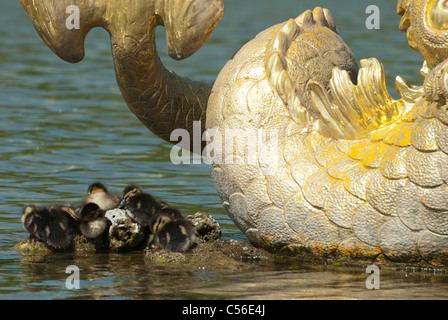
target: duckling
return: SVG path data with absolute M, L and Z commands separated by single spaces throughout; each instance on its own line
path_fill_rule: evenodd
M 74 244 L 73 241 L 75 235 L 79 233 L 79 226 L 77 222 L 77 217 L 73 208 L 69 206 L 59 205 L 53 205 L 42 208 L 39 208 L 34 205 L 28 205 L 23 209 L 22 221 L 24 228 L 31 236 L 40 240 L 49 246 L 58 249 L 67 249 L 72 248 Z
M 110 223 L 105 217 L 105 211 L 116 208 L 120 202 L 120 197 L 116 194 L 108 191 L 104 184 L 99 182 L 95 182 L 88 187 L 87 194 L 82 203 L 81 206 L 76 209 L 76 214 L 79 218 L 80 222 L 80 231 L 87 239 L 95 239 L 101 236 Z
M 191 223 L 183 217 L 179 211 L 173 208 L 165 208 L 164 210 L 155 214 L 152 222 L 151 231 L 152 233 L 149 238 L 149 243 L 155 245 L 168 251 L 185 252 L 187 251 L 195 244 L 196 240 L 195 228 Z
M 113 209 L 117 207 L 120 202 L 121 198 L 116 194 L 108 191 L 108 190 L 103 184 L 99 182 L 95 182 L 88 187 L 87 195 L 84 200 L 82 205 L 87 205 L 85 204 L 92 203 L 97 204 L 99 208 L 105 211 Z
M 192 224 L 184 218 L 182 214 L 177 209 L 173 208 L 166 202 L 155 198 L 149 194 L 145 193 L 138 187 L 132 185 L 125 188 L 123 192 L 123 200 L 120 204 L 120 208 L 124 208 L 129 210 L 134 220 L 143 226 L 148 226 L 150 231 L 149 244 L 153 244 L 166 250 L 173 251 L 185 252 L 195 243 L 196 239 L 195 230 Z
M 106 229 L 109 225 L 109 221 L 105 217 L 105 210 L 102 210 L 99 205 L 95 203 L 90 202 L 79 208 L 80 230 L 85 237 L 89 239 L 95 239 L 101 236 Z
M 132 185 L 126 187 L 123 191 L 123 199 L 118 207 L 121 209 L 127 209 L 130 213 L 132 218 L 138 223 L 143 226 L 148 226 L 150 223 L 154 214 L 162 209 L 162 205 L 159 201 L 149 194 L 143 192 L 139 187 Z

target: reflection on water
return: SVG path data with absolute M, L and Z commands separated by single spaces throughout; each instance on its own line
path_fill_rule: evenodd
M 447 299 L 448 276 L 446 271 L 416 272 L 411 269 L 398 271 L 383 269 L 380 274 L 380 290 L 367 290 L 366 285 L 367 275 L 364 267 L 345 267 L 329 265 L 316 265 L 303 263 L 283 265 L 269 264 L 254 264 L 246 271 L 230 271 L 184 266 L 155 265 L 143 260 L 143 254 L 134 252 L 126 254 L 98 254 L 93 256 L 73 258 L 69 255 L 60 255 L 37 260 L 22 259 L 16 280 L 11 282 L 10 288 L 4 291 L 3 298 L 45 299 L 49 298 L 100 299 L 116 298 L 127 299 L 275 299 Z M 79 267 L 81 277 L 79 290 L 68 290 L 65 285 L 68 275 L 64 269 L 71 264 Z
M 121 298 L 125 299 L 242 298 L 294 299 L 309 298 L 448 298 L 447 275 L 443 272 L 381 271 L 381 290 L 372 291 L 365 288 L 365 269 L 301 264 L 287 265 L 252 265 L 249 271 L 230 271 L 158 266 L 145 262 L 141 252 L 126 254 L 101 254 L 85 257 L 74 257 L 70 255 L 54 255 L 36 260 L 20 256 L 12 247 L 26 236 L 20 223 L 21 209 L 28 203 L 45 204 L 59 202 L 78 202 L 86 191 L 87 186 L 94 181 L 101 181 L 118 193 L 128 183 L 135 183 L 180 208 L 188 215 L 200 210 L 210 212 L 223 227 L 223 237 L 227 239 L 246 239 L 224 212 L 217 196 L 206 165 L 172 165 L 169 159 L 171 146 L 157 138 L 142 125 L 127 108 L 116 85 L 107 33 L 103 30 L 94 30 L 87 36 L 86 57 L 80 64 L 71 65 L 59 60 L 43 43 L 36 33 L 18 0 L 3 1 L 0 13 L 0 26 L 2 33 L 0 40 L 0 180 L 0 299 Z M 422 80 L 419 74 L 420 56 L 408 48 L 405 37 L 397 28 L 399 18 L 395 13 L 395 1 L 309 0 L 282 0 L 274 5 L 269 0 L 225 0 L 226 13 L 218 28 L 204 48 L 186 61 L 175 62 L 163 56 L 166 66 L 180 74 L 199 80 L 214 80 L 218 72 L 237 49 L 263 29 L 297 15 L 307 9 L 320 5 L 332 11 L 342 37 L 349 45 L 358 59 L 375 56 L 385 64 L 389 91 L 394 92 L 394 77 L 399 74 L 417 85 Z M 376 3 L 381 11 L 381 30 L 365 29 L 365 7 Z M 81 270 L 81 290 L 68 290 L 65 286 L 65 267 L 76 264 Z M 160 28 L 158 44 L 163 54 L 164 31 Z

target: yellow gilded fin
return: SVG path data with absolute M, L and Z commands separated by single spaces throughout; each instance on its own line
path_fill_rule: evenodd
M 393 100 L 387 90 L 383 66 L 378 60 L 374 58 L 361 60 L 362 67 L 359 71 L 358 78 L 358 83 L 355 85 L 351 82 L 347 72 L 336 68 L 333 71 L 332 79 L 330 81 L 330 93 L 326 92 L 319 83 L 310 83 L 312 104 L 311 108 L 318 116 L 319 125 L 316 127 L 318 132 L 329 137 L 337 139 L 361 139 L 367 137 L 370 132 L 395 122 L 402 115 L 404 108 L 404 103 L 400 100 Z

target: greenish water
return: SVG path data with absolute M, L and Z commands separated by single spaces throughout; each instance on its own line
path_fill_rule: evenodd
M 173 165 L 170 161 L 171 146 L 153 135 L 138 121 L 125 105 L 115 81 L 107 33 L 103 30 L 94 30 L 87 36 L 86 57 L 80 64 L 70 65 L 60 60 L 43 44 L 18 0 L 4 0 L 0 7 L 0 299 L 70 299 L 74 298 L 123 299 L 200 299 L 204 298 L 295 299 L 307 298 L 358 299 L 395 298 L 399 299 L 448 298 L 448 275 L 444 272 L 382 271 L 380 290 L 367 290 L 365 284 L 367 276 L 362 268 L 306 265 L 255 267 L 249 272 L 229 272 L 158 267 L 145 263 L 141 252 L 125 254 L 99 254 L 87 257 L 74 257 L 70 255 L 56 255 L 37 261 L 23 258 L 12 247 L 26 236 L 20 221 L 23 206 L 30 203 L 43 204 L 79 201 L 90 183 L 100 180 L 117 193 L 127 184 L 134 183 L 190 214 L 201 210 L 212 214 L 223 229 L 223 238 L 245 240 L 244 236 L 226 215 L 217 196 L 206 165 Z M 214 80 L 218 72 L 235 51 L 259 32 L 272 25 L 287 20 L 316 5 L 329 8 L 333 12 L 340 34 L 358 58 L 376 57 L 384 63 L 389 90 L 394 93 L 394 77 L 400 74 L 415 85 L 422 81 L 418 71 L 421 64 L 420 56 L 409 48 L 404 35 L 397 28 L 400 19 L 395 13 L 395 0 L 374 1 L 322 0 L 316 1 L 280 0 L 274 4 L 269 0 L 225 0 L 226 14 L 204 49 L 185 61 L 177 62 L 161 57 L 167 66 L 182 75 L 199 80 Z M 81 270 L 81 285 L 79 291 L 65 288 L 65 267 L 76 264 Z M 381 27 L 378 31 L 365 28 L 366 7 L 374 3 L 381 9 Z M 159 48 L 164 46 L 164 31 L 159 29 Z

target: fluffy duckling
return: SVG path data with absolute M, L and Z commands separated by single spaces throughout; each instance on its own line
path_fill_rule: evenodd
M 79 209 L 80 229 L 81 233 L 88 239 L 95 239 L 101 236 L 105 230 L 109 227 L 109 221 L 105 217 L 105 211 L 100 208 L 96 203 L 91 203 L 91 202 L 84 205 Z
M 95 239 L 101 236 L 109 225 L 109 221 L 105 217 L 105 211 L 116 208 L 120 202 L 120 197 L 116 194 L 108 191 L 105 185 L 99 182 L 95 182 L 88 187 L 87 195 L 84 199 L 82 205 L 75 211 L 80 220 L 80 229 L 82 234 L 89 239 Z
M 167 208 L 162 211 L 155 214 L 152 222 L 151 229 L 152 234 L 151 234 L 148 242 L 168 251 L 185 252 L 189 250 L 196 242 L 196 238 L 195 229 L 193 225 L 180 214 L 180 212 L 172 208 Z
M 95 182 L 88 187 L 87 195 L 83 202 L 83 206 L 89 203 L 93 203 L 97 205 L 101 209 L 105 211 L 110 210 L 115 208 L 119 205 L 121 198 L 116 194 L 108 191 L 108 190 L 103 184 L 99 182 Z
M 116 208 L 120 201 L 120 197 L 113 193 L 109 192 L 103 184 L 97 182 L 89 186 L 87 194 L 81 206 L 76 208 L 66 205 L 53 205 L 41 208 L 31 204 L 23 209 L 22 222 L 25 229 L 31 236 L 42 241 L 51 247 L 58 249 L 68 249 L 74 246 L 73 240 L 76 234 L 82 234 L 89 239 L 95 239 L 101 236 L 108 226 L 109 222 L 104 216 L 105 211 L 111 209 Z
M 53 205 L 41 208 L 34 205 L 28 205 L 23 209 L 22 221 L 24 228 L 31 236 L 40 240 L 49 246 L 58 249 L 68 249 L 74 246 L 73 240 L 75 235 L 79 233 L 79 226 L 77 221 L 77 217 L 73 208 L 69 206 L 59 205 Z
M 148 244 L 153 244 L 166 250 L 184 252 L 188 250 L 196 241 L 195 229 L 191 223 L 183 217 L 180 211 L 170 206 L 166 202 L 159 200 L 148 194 L 143 192 L 139 187 L 133 186 L 127 186 L 123 192 L 123 199 L 120 205 L 120 209 L 126 209 L 131 213 L 132 217 L 135 221 L 143 226 L 149 227 L 150 233 Z
M 152 220 L 153 215 L 158 212 L 162 209 L 162 205 L 159 201 L 149 194 L 143 192 L 139 187 L 132 185 L 126 187 L 123 191 L 123 198 L 119 206 L 120 209 L 124 209 L 128 210 L 131 214 L 133 219 L 138 223 L 143 226 L 148 226 Z

